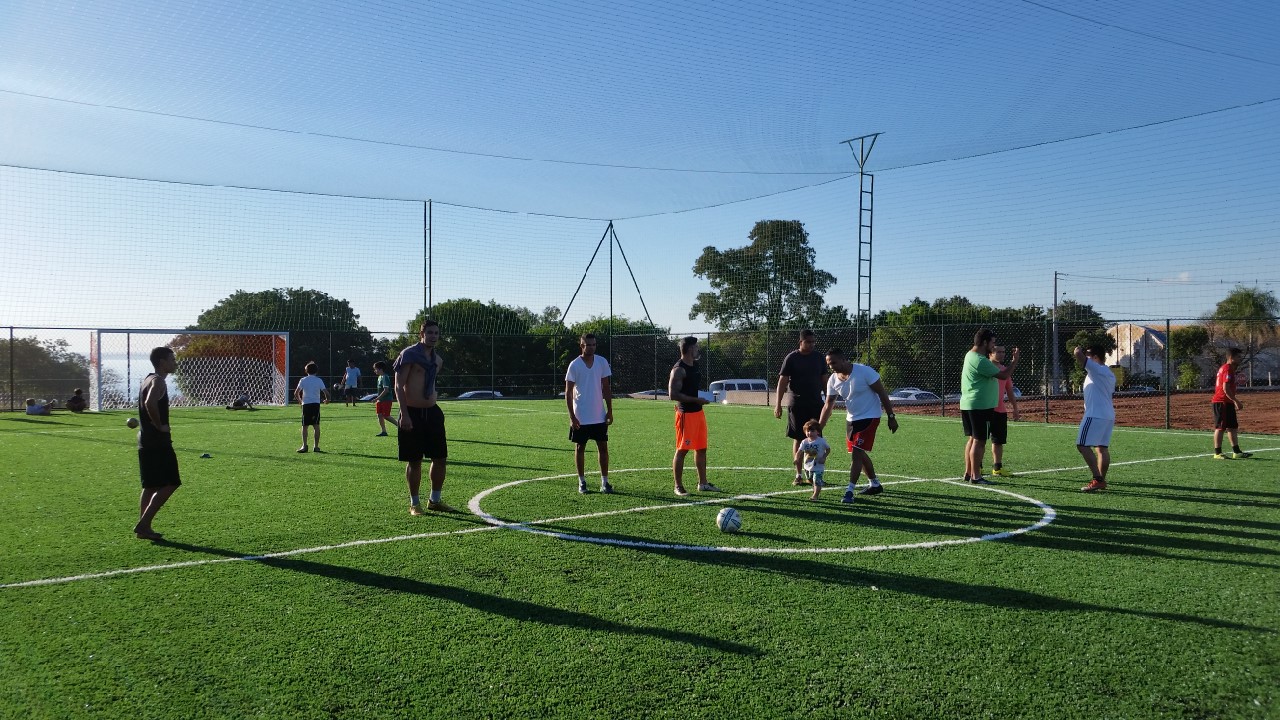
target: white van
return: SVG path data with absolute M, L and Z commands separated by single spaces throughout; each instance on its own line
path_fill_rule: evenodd
M 768 392 L 768 387 L 766 379 L 725 379 L 711 382 L 709 388 L 714 402 L 727 403 L 727 392 L 732 391 L 747 391 Z

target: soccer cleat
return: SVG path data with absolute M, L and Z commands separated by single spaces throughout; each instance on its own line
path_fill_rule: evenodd
M 850 504 L 854 503 L 854 492 L 851 490 L 847 490 L 843 495 L 841 502 L 844 504 Z
M 718 493 L 722 492 L 719 488 L 712 484 L 708 483 L 709 484 L 698 485 L 698 492 L 713 492 Z
M 682 497 L 686 497 L 690 494 L 684 487 L 680 485 L 676 485 L 673 490 L 675 495 Z
M 300 448 L 295 452 L 300 453 L 306 453 L 308 452 L 308 448 L 304 446 Z
M 1085 486 L 1081 488 L 1082 492 L 1090 493 L 1105 490 L 1107 487 L 1107 483 L 1103 480 L 1096 478 L 1094 478 Z
M 578 485 L 578 492 L 581 494 L 588 494 L 588 489 L 587 485 L 584 481 L 580 481 Z
M 1252 456 L 1252 452 L 1232 452 L 1232 459 L 1243 459 L 1248 458 Z
M 883 492 L 883 487 L 880 485 L 870 485 L 858 491 L 857 494 L 862 495 L 876 495 Z
M 420 505 L 416 504 L 411 504 L 409 510 L 410 515 L 415 516 L 422 516 L 427 515 L 423 509 Z
M 978 476 L 971 479 L 970 482 L 971 484 L 980 485 L 993 485 L 994 483 L 988 480 L 982 476 Z
M 1221 453 L 1216 453 L 1213 455 L 1213 459 L 1218 460 L 1225 460 L 1230 459 L 1228 455 Z
M 312 451 L 312 452 L 316 453 L 320 453 L 322 454 L 325 452 L 318 447 L 314 447 Z
M 992 471 L 993 475 L 1003 477 L 1012 477 L 1012 473 L 1007 470 L 1003 468 L 999 468 Z
M 610 483 L 603 483 L 600 492 L 603 494 L 613 494 L 614 490 Z
M 381 432 L 377 434 L 376 433 L 375 437 L 384 437 L 389 435 L 385 432 Z
M 446 504 L 442 501 L 429 501 L 427 504 L 427 509 L 431 511 L 440 512 L 455 512 L 454 508 Z

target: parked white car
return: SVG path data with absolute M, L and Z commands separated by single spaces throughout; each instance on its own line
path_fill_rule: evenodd
M 477 390 L 465 392 L 457 396 L 459 400 L 482 399 L 499 399 L 504 396 L 498 391 Z
M 936 394 L 928 391 L 919 390 L 913 391 L 905 391 L 901 390 L 889 395 L 890 400 L 897 404 L 904 405 L 934 403 L 941 402 L 942 398 Z

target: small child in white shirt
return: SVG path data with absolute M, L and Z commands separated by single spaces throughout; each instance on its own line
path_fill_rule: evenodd
M 817 420 L 809 420 L 803 427 L 807 437 L 799 443 L 797 451 L 797 460 L 803 455 L 803 467 L 808 480 L 813 483 L 813 492 L 809 500 L 817 500 L 824 486 L 824 474 L 826 461 L 831 451 L 831 447 L 821 434 L 821 427 Z

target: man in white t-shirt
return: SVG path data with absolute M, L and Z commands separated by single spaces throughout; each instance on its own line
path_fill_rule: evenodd
M 359 396 L 359 380 L 361 376 L 361 372 L 354 359 L 347 360 L 347 366 L 344 371 L 343 381 L 344 395 L 344 405 L 349 404 L 353 407 L 357 404 Z
M 596 355 L 597 340 L 595 334 L 587 333 L 580 337 L 581 355 L 570 363 L 565 378 L 565 393 L 570 422 L 569 438 L 574 444 L 579 493 L 584 494 L 588 492 L 585 475 L 585 449 L 588 441 L 594 440 L 598 450 L 601 475 L 601 492 L 606 494 L 614 492 L 608 480 L 608 428 L 613 422 L 612 399 L 610 383 L 611 369 L 607 359 Z
M 1109 449 L 1115 418 L 1115 414 L 1112 399 L 1116 383 L 1115 374 L 1103 363 L 1105 354 L 1095 347 L 1075 347 L 1073 353 L 1077 361 L 1087 374 L 1082 387 L 1084 402 L 1084 413 L 1078 433 L 1077 448 L 1092 474 L 1092 480 L 1080 490 L 1084 492 L 1095 492 L 1107 489 L 1106 476 L 1110 461 Z
M 882 409 L 887 413 L 889 431 L 896 433 L 898 426 L 891 401 L 876 371 L 868 366 L 850 362 L 841 350 L 833 348 L 826 353 L 826 360 L 831 372 L 826 388 L 826 400 L 818 421 L 824 428 L 839 400 L 843 400 L 846 407 L 846 426 L 847 448 L 851 455 L 850 479 L 842 499 L 843 503 L 853 503 L 856 483 L 859 473 L 865 470 L 870 485 L 857 494 L 872 495 L 881 493 L 883 489 L 877 478 L 869 453 L 873 447 Z

